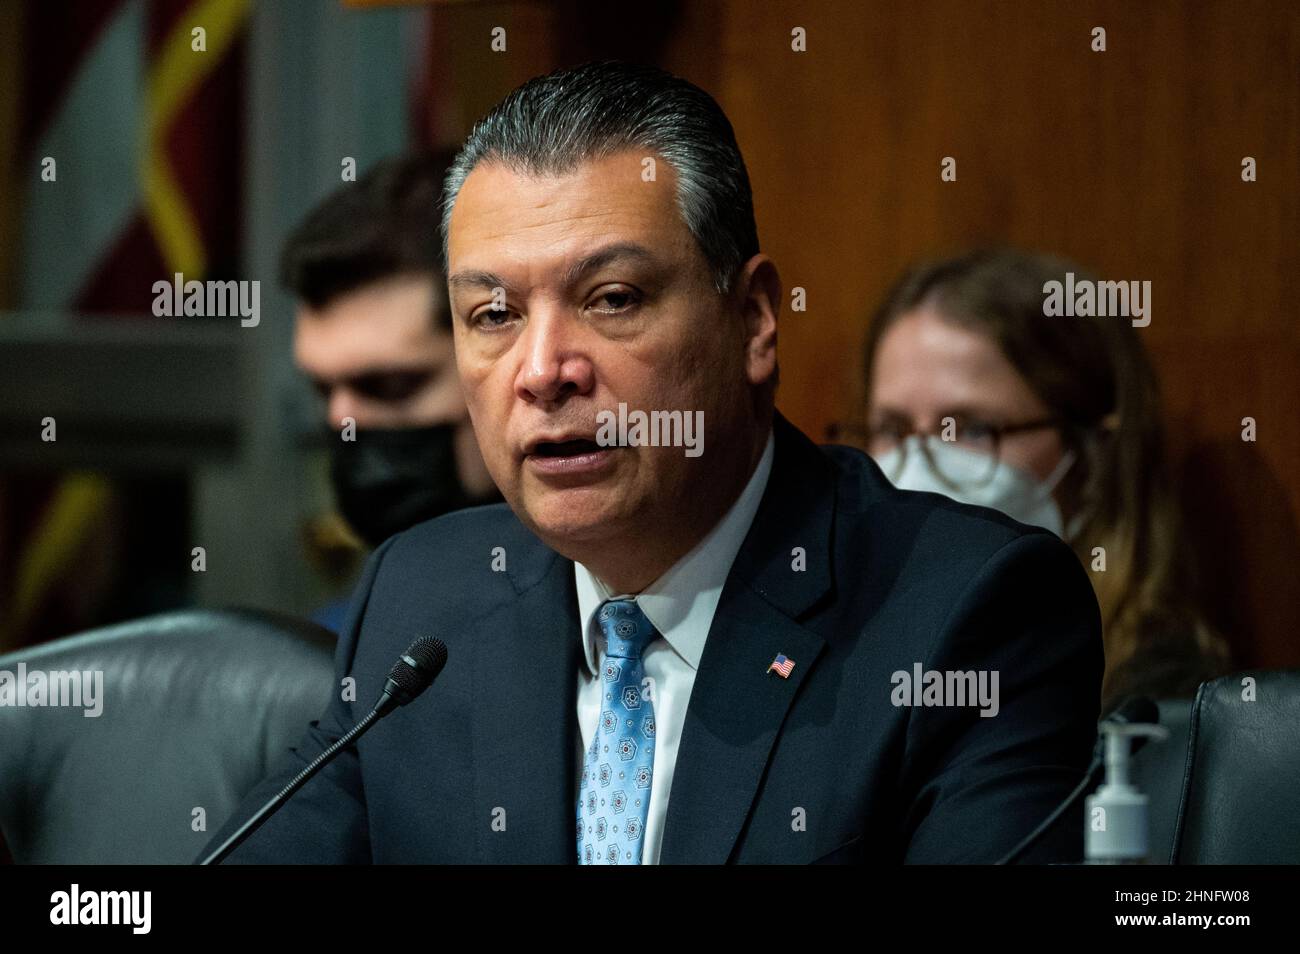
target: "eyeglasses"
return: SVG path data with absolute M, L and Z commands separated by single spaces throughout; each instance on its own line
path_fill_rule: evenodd
M 948 417 L 936 431 L 923 433 L 895 422 L 864 429 L 835 424 L 828 431 L 828 440 L 846 439 L 864 449 L 879 461 L 898 449 L 898 455 L 886 461 L 886 476 L 894 483 L 901 476 L 907 464 L 909 449 L 914 443 L 919 447 L 933 473 L 955 490 L 983 486 L 990 482 L 998 470 L 1004 437 L 1041 429 L 1062 427 L 1065 421 L 1056 417 L 1045 417 L 1016 423 L 996 425 L 980 421 Z M 934 452 L 936 442 L 970 452 L 957 456 Z M 921 438 L 916 442 L 907 441 L 912 435 Z

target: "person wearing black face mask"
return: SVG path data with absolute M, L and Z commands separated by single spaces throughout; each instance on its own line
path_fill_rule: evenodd
M 483 463 L 463 399 L 455 368 L 450 314 L 439 264 L 437 202 L 446 165 L 445 157 L 422 155 L 380 162 L 357 182 L 345 184 L 313 211 L 290 236 L 281 258 L 281 280 L 297 299 L 294 344 L 295 361 L 324 401 L 332 486 L 338 511 L 357 538 L 372 547 L 412 525 L 458 509 L 501 499 Z M 339 601 L 316 614 L 317 621 L 337 631 L 347 602 Z
M 343 440 L 334 434 L 330 444 L 330 472 L 339 510 L 349 525 L 372 548 L 390 536 L 424 520 L 494 498 L 476 497 L 466 490 L 458 474 L 456 451 L 458 424 L 442 423 L 421 427 L 360 429 L 353 440 Z

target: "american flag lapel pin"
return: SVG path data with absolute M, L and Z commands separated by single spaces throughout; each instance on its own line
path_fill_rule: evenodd
M 775 671 L 783 678 L 788 678 L 795 664 L 795 662 L 787 657 L 783 654 L 778 654 L 769 666 L 767 670 L 768 673 Z

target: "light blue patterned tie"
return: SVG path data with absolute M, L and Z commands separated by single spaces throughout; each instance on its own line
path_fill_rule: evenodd
M 642 693 L 644 674 L 642 655 L 647 645 L 659 635 L 633 599 L 605 601 L 596 615 L 608 643 L 601 675 L 602 699 L 600 719 L 587 752 L 580 790 L 577 818 L 577 845 L 579 864 L 640 864 L 653 775 L 655 722 L 652 693 Z

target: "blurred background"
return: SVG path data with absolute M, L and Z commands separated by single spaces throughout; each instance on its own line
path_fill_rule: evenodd
M 314 441 L 321 408 L 292 363 L 293 302 L 275 281 L 278 250 L 299 218 L 340 184 L 341 163 L 354 158 L 359 175 L 380 159 L 411 149 L 454 147 L 484 111 L 526 78 L 590 58 L 654 62 L 708 89 L 731 117 L 751 174 L 761 240 L 789 288 L 806 289 L 806 311 L 782 313 L 780 409 L 817 440 L 861 403 L 861 349 L 869 315 L 901 270 L 917 260 L 997 242 L 1062 254 L 1108 278 L 1152 281 L 1152 324 L 1140 331 L 1161 379 L 1177 492 L 1187 508 L 1205 609 L 1243 667 L 1300 666 L 1300 387 L 1300 334 L 1295 289 L 1300 263 L 1300 14 L 1294 2 L 990 2 L 935 0 L 907 4 L 717 0 L 624 4 L 584 0 L 414 3 L 319 0 L 28 0 L 0 7 L 0 652 L 171 607 L 240 605 L 303 614 L 346 591 L 355 565 L 313 541 L 310 527 L 332 505 L 323 451 Z M 261 281 L 260 322 L 152 315 L 153 283 L 177 272 L 191 278 Z M 940 181 L 942 158 L 957 159 L 957 181 Z M 1257 182 L 1242 181 L 1243 158 L 1256 160 Z M 1091 49 L 1096 26 L 1106 28 L 1106 52 Z M 794 29 L 806 30 L 806 53 L 791 50 Z M 1256 420 L 1257 441 L 1242 442 L 1245 417 Z M 193 53 L 193 27 L 203 27 L 206 50 Z M 44 157 L 56 158 L 56 179 L 43 179 Z M 52 417 L 58 439 L 41 439 Z

